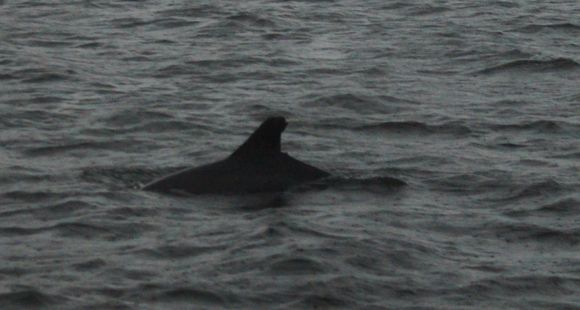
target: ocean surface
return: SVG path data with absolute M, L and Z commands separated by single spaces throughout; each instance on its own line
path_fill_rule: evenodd
M 319 1 L 37 0 L 0 0 L 0 309 L 532 309 L 580 309 L 580 2 L 527 0 L 477 1 L 458 0 L 400 1 L 323 0 Z M 290 124 L 283 135 L 284 152 L 329 172 L 334 176 L 312 186 L 264 195 L 166 195 L 139 190 L 144 183 L 179 169 L 208 163 L 228 156 L 267 116 L 284 115 Z M 392 186 L 391 177 L 404 181 L 406 186 Z

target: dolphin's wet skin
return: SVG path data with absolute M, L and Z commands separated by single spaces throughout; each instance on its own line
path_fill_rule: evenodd
M 283 117 L 271 117 L 263 122 L 255 131 L 238 149 L 225 159 L 217 162 L 181 171 L 162 178 L 144 186 L 144 190 L 163 192 L 179 191 L 197 194 L 210 193 L 214 194 L 221 193 L 251 193 L 281 191 L 299 184 L 329 176 L 327 172 L 302 162 L 281 151 L 281 135 L 288 124 Z

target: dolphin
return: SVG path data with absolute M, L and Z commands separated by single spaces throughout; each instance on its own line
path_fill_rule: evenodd
M 281 135 L 287 125 L 286 119 L 282 117 L 271 117 L 264 121 L 243 144 L 236 149 L 231 155 L 224 159 L 207 165 L 186 169 L 161 178 L 144 186 L 143 190 L 162 192 L 186 192 L 196 194 L 235 194 L 269 192 L 276 192 L 285 190 L 296 185 L 329 176 L 329 173 L 300 161 L 281 151 Z

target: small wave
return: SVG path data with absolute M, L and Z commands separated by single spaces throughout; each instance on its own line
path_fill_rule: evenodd
M 194 73 L 196 69 L 196 67 L 192 66 L 188 66 L 173 64 L 160 68 L 157 71 L 154 75 L 155 78 L 166 78 L 175 77 L 181 75 L 190 75 Z
M 270 224 L 263 226 L 259 226 L 255 228 L 250 235 L 250 238 L 254 240 L 264 240 L 270 238 L 274 238 L 281 237 L 285 235 L 286 228 L 281 226 L 285 225 L 282 221 L 279 225 L 278 222 Z M 251 211 L 256 210 L 254 209 L 250 209 Z M 265 209 L 264 207 L 259 209 Z M 247 208 L 244 210 L 248 210 Z
M 161 74 L 173 71 L 183 74 L 187 74 L 193 72 L 200 72 L 205 73 L 220 70 L 229 70 L 236 68 L 248 67 L 249 65 L 256 64 L 267 63 L 268 60 L 260 57 L 246 56 L 241 57 L 224 59 L 207 59 L 191 60 L 186 62 L 185 65 L 170 65 L 164 68 L 160 69 Z
M 188 258 L 194 257 L 211 251 L 218 250 L 219 247 L 190 246 L 188 245 L 173 245 L 171 246 L 162 246 L 150 249 L 141 250 L 140 253 L 145 256 L 154 258 L 159 259 L 166 259 L 170 260 Z
M 580 206 L 580 201 L 576 199 L 572 198 L 567 198 L 569 199 L 564 199 L 551 204 L 543 205 L 538 211 L 542 212 L 551 213 L 555 213 L 559 214 L 573 212 L 580 212 L 577 207 Z
M 90 167 L 84 169 L 81 173 L 81 178 L 86 181 L 92 183 L 96 183 L 104 185 L 109 185 L 116 188 L 123 186 L 127 188 L 139 188 L 144 184 L 158 177 L 172 173 L 186 168 L 188 167 L 178 167 L 159 169 L 154 169 L 135 167 L 120 168 L 104 167 Z
M 129 218 L 146 217 L 153 216 L 159 213 L 157 209 L 147 208 L 140 206 L 136 206 L 134 207 L 119 207 L 107 210 L 106 214 L 112 217 L 120 219 Z
M 198 24 L 198 21 L 175 17 L 176 16 L 170 16 L 172 17 L 158 18 L 146 20 L 139 18 L 121 18 L 112 20 L 113 26 L 122 29 L 142 27 L 146 26 L 149 27 L 154 27 L 158 29 L 167 29 L 184 27 L 193 25 Z
M 119 18 L 111 20 L 111 24 L 116 28 L 132 28 L 147 25 L 155 22 L 152 20 L 146 21 L 139 18 L 127 17 L 125 18 Z
M 38 191 L 24 191 L 19 190 L 7 192 L 3 194 L 0 194 L 0 197 L 11 200 L 23 201 L 28 203 L 37 202 L 42 202 L 46 201 L 50 199 L 59 198 L 64 198 L 62 194 L 58 193 Z
M 71 200 L 60 203 L 54 204 L 33 208 L 20 208 L 16 210 L 12 210 L 4 211 L 0 212 L 0 218 L 4 217 L 8 217 L 20 215 L 30 214 L 37 218 L 45 220 L 50 219 L 61 219 L 81 211 L 85 211 L 89 209 L 94 207 L 90 204 L 79 200 Z
M 172 17 L 178 16 L 181 17 L 198 17 L 206 18 L 214 14 L 219 14 L 220 8 L 212 4 L 195 4 L 191 3 L 180 8 L 163 10 L 158 12 L 159 16 Z
M 0 267 L 0 275 L 3 276 L 7 276 L 20 277 L 29 273 L 31 269 L 16 267 Z
M 345 235 L 332 231 L 326 231 L 321 227 L 310 225 L 302 225 L 298 223 L 292 223 L 288 221 L 277 221 L 277 222 L 270 224 L 265 227 L 261 227 L 252 233 L 251 237 L 255 240 L 264 240 L 265 238 L 286 236 L 293 235 L 299 235 L 305 238 L 316 237 L 325 238 L 331 240 L 341 240 L 348 239 L 349 235 Z
M 359 129 L 366 130 L 378 130 L 393 131 L 400 132 L 401 130 L 408 131 L 417 131 L 426 132 L 430 131 L 429 126 L 423 123 L 414 121 L 394 121 L 390 122 L 385 122 L 376 124 L 366 125 L 360 126 Z
M 270 273 L 277 275 L 284 275 L 323 274 L 329 271 L 329 266 L 321 263 L 313 259 L 305 257 L 295 257 L 293 258 L 286 258 L 273 262 L 269 267 Z
M 0 305 L 5 309 L 4 307 L 17 309 L 18 308 L 26 309 L 48 307 L 56 305 L 56 304 L 63 299 L 61 298 L 43 293 L 35 289 L 28 289 L 20 291 L 0 294 Z
M 332 275 L 327 277 L 319 277 L 303 282 L 296 284 L 295 291 L 303 292 L 297 296 L 288 296 L 289 298 L 284 309 L 354 309 L 358 308 L 371 309 L 375 308 L 366 306 L 356 307 L 361 305 L 360 295 L 354 294 L 351 288 L 353 288 L 353 283 L 356 283 L 356 289 L 367 292 L 376 289 L 369 284 L 373 281 L 356 276 L 340 276 Z M 383 290 L 381 293 L 388 294 L 387 290 Z M 385 308 L 379 306 L 377 309 Z
M 295 302 L 291 303 L 291 309 L 327 309 L 346 308 L 349 304 L 349 302 L 339 296 L 335 296 L 331 293 L 324 294 L 314 293 L 309 293 L 304 297 L 300 297 L 300 300 Z
M 29 102 L 31 103 L 38 104 L 44 104 L 57 103 L 62 102 L 66 100 L 65 98 L 61 97 L 46 95 L 40 95 L 42 96 L 38 96 L 31 98 Z
M 580 67 L 580 64 L 573 60 L 568 58 L 555 58 L 557 59 L 545 60 L 518 60 L 512 61 L 502 64 L 477 71 L 478 74 L 491 74 L 507 72 L 536 72 L 540 73 L 542 72 L 566 70 L 576 69 Z
M 105 46 L 106 45 L 100 42 L 89 42 L 87 43 L 82 43 L 75 46 L 75 48 L 90 49 L 95 49 L 100 48 Z
M 498 146 L 512 149 L 519 148 L 523 148 L 527 146 L 523 144 L 519 144 L 508 142 L 504 143 L 500 143 L 496 145 Z
M 118 267 L 108 268 L 107 271 L 118 275 L 127 279 L 134 280 L 141 280 L 146 281 L 159 274 L 157 271 L 150 271 L 137 267 L 138 268 L 132 267 L 127 268 L 125 267 L 122 268 Z
M 4 74 L 6 79 L 20 79 L 24 83 L 37 83 L 52 82 L 66 80 L 70 79 L 76 72 L 73 70 L 65 70 L 57 68 L 28 68 L 26 69 L 18 70 L 8 74 Z
M 45 40 L 41 39 L 38 39 L 34 40 L 30 40 L 26 42 L 31 46 L 41 47 L 52 48 L 61 48 L 69 46 L 72 44 L 70 41 L 47 40 Z
M 261 27 L 273 27 L 276 25 L 273 21 L 248 12 L 241 12 L 236 14 L 228 16 L 227 18 L 228 20 L 249 25 Z
M 58 176 L 53 174 L 49 174 L 41 173 L 34 171 L 30 172 L 26 171 L 16 171 L 14 172 L 10 171 L 10 168 L 4 167 L 5 169 L 4 173 L 0 177 L 0 184 L 13 184 L 16 179 L 20 182 L 41 182 L 50 181 L 55 182 L 62 181 L 63 179 L 62 175 Z
M 516 30 L 517 31 L 527 33 L 535 33 L 546 30 L 556 30 L 576 32 L 580 32 L 580 25 L 575 24 L 571 23 L 556 23 L 554 24 L 550 24 L 538 25 L 540 24 L 529 25 L 522 27 Z
M 75 142 L 62 145 L 47 146 L 31 148 L 24 151 L 24 154 L 35 157 L 38 156 L 48 156 L 61 153 L 65 153 L 73 151 L 79 151 L 85 152 L 88 150 L 109 150 L 113 151 L 122 149 L 128 145 L 134 145 L 137 141 L 132 140 L 130 141 L 89 141 Z
M 19 111 L 11 112 L 3 111 L 2 117 L 0 119 L 0 127 L 8 128 L 12 128 L 20 131 L 24 128 L 34 128 L 51 131 L 58 127 L 66 126 L 63 124 L 70 124 L 74 121 L 76 117 L 68 113 L 62 112 L 46 111 L 52 108 L 44 107 L 34 107 L 36 108 L 24 111 Z M 11 139 L 5 136 L 3 142 L 6 143 L 10 142 L 16 144 L 22 144 L 22 135 L 16 135 Z
M 548 197 L 551 195 L 559 193 L 564 190 L 564 186 L 558 182 L 554 180 L 549 179 L 544 181 L 534 183 L 518 187 L 517 189 L 511 191 L 511 195 L 510 195 L 502 200 L 511 201 L 523 199 L 527 199 L 537 197 Z
M 492 294 L 496 298 L 501 295 L 513 297 L 513 294 L 531 296 L 543 295 L 552 298 L 560 294 L 567 295 L 575 293 L 580 285 L 580 280 L 570 277 L 565 277 L 542 275 L 527 275 L 525 276 L 502 276 L 476 281 L 461 289 L 464 294 L 477 294 L 478 296 Z
M 577 207 L 580 203 L 577 199 L 572 198 L 568 198 L 557 201 L 553 203 L 543 205 L 538 208 L 536 208 L 529 210 L 520 210 L 510 211 L 505 214 L 516 217 L 521 216 L 528 216 L 536 214 L 543 214 L 557 216 L 562 216 L 575 215 L 580 213 L 580 211 Z
M 279 40 L 288 41 L 293 40 L 303 42 L 311 42 L 312 39 L 311 34 L 305 32 L 297 31 L 293 31 L 289 32 L 286 28 L 284 31 L 276 32 L 273 31 L 268 33 L 262 34 L 261 36 L 264 40 L 271 41 Z
M 0 73 L 0 81 L 3 80 L 8 80 L 15 79 L 18 77 L 13 74 L 9 73 Z
M 76 222 L 70 222 L 66 223 L 60 223 L 48 228 L 47 230 L 55 231 L 62 236 L 66 237 L 88 239 L 122 240 L 138 238 L 142 233 L 151 229 L 151 225 L 135 223 L 103 224 Z
M 309 102 L 309 104 L 328 105 L 352 106 L 354 108 L 358 107 L 358 105 L 363 104 L 368 104 L 371 100 L 362 96 L 358 96 L 350 93 L 345 93 L 341 94 L 323 97 L 316 99 L 313 101 Z
M 372 187 L 376 186 L 382 188 L 399 187 L 407 185 L 407 183 L 399 179 L 391 177 L 385 176 L 380 176 L 376 177 L 372 177 L 361 179 L 354 179 L 350 180 L 351 184 L 355 184 L 363 186 L 372 186 Z
M 421 122 L 411 121 L 389 121 L 381 123 L 359 126 L 357 129 L 365 131 L 378 131 L 391 134 L 420 134 L 424 135 L 433 134 L 443 134 L 464 135 L 468 135 L 472 133 L 471 129 L 465 126 L 453 123 L 447 123 L 436 125 L 429 125 Z
M 454 174 L 452 175 L 432 178 L 432 182 L 437 185 L 440 190 L 459 193 L 462 192 L 470 192 L 476 194 L 480 194 L 489 190 L 493 190 L 502 189 L 511 184 L 502 178 L 503 173 L 500 171 L 495 172 L 491 171 L 471 171 L 470 173 L 464 174 Z
M 40 227 L 22 227 L 16 226 L 0 227 L 0 235 L 17 236 L 29 235 L 46 232 L 54 232 L 64 237 L 88 239 L 122 240 L 127 239 L 138 238 L 142 233 L 151 229 L 150 225 L 138 223 L 99 224 L 95 223 L 73 222 L 65 222 L 50 226 Z
M 242 57 L 236 57 L 224 59 L 203 59 L 188 61 L 184 64 L 170 64 L 158 69 L 154 76 L 161 78 L 170 78 L 182 75 L 192 76 L 190 75 L 201 76 L 211 80 L 220 81 L 224 81 L 241 79 L 246 76 L 274 77 L 274 73 L 264 70 L 262 65 L 270 67 L 287 67 L 297 64 L 297 62 L 288 57 L 263 57 L 246 56 Z
M 214 38 L 217 36 L 224 39 L 234 36 L 238 33 L 246 31 L 262 31 L 264 30 L 269 31 L 276 27 L 279 23 L 283 23 L 284 21 L 276 18 L 271 15 L 265 17 L 260 15 L 249 12 L 238 12 L 225 17 L 203 23 L 200 27 L 197 27 L 197 31 L 198 37 L 210 37 Z
M 449 11 L 452 10 L 448 7 L 437 5 L 423 3 L 410 7 L 408 10 L 410 15 L 423 16 L 435 14 L 441 14 Z
M 76 270 L 83 271 L 88 271 L 98 269 L 107 265 L 106 261 L 102 259 L 92 259 L 90 260 L 74 264 L 73 266 Z
M 186 27 L 198 24 L 198 21 L 190 20 L 183 19 L 174 17 L 169 17 L 171 18 L 159 19 L 155 21 L 155 26 L 159 26 L 160 29 L 168 29 L 175 28 Z
M 275 33 L 270 33 L 264 34 L 261 36 L 262 38 L 269 41 L 282 40 L 288 40 L 288 36 L 285 34 L 274 32 Z
M 361 107 L 372 103 L 370 99 L 363 96 L 359 96 L 354 94 L 348 93 L 341 94 L 321 97 L 315 99 L 308 102 L 307 105 L 328 106 L 339 106 L 352 109 L 360 109 Z
M 104 117 L 100 120 L 107 125 L 113 127 L 126 127 L 132 125 L 139 125 L 147 121 L 169 121 L 175 119 L 175 115 L 165 112 L 153 110 L 140 110 L 136 111 L 132 110 L 122 110 L 109 115 Z
M 376 176 L 378 177 L 356 178 L 352 178 L 332 177 L 309 183 L 295 188 L 296 191 L 322 190 L 329 188 L 360 190 L 374 192 L 382 192 L 387 193 L 407 185 L 407 183 L 402 180 L 393 177 L 385 176 Z
M 560 133 L 566 131 L 573 131 L 580 130 L 580 125 L 568 123 L 560 121 L 546 120 L 538 120 L 536 121 L 527 121 L 519 123 L 505 124 L 491 124 L 490 127 L 495 130 L 500 131 L 506 131 L 510 130 L 521 131 L 536 131 L 542 133 Z
M 523 223 L 515 223 L 513 224 L 502 224 L 493 228 L 493 233 L 499 238 L 509 243 L 518 242 L 526 242 L 541 243 L 552 246 L 559 246 L 576 245 L 580 244 L 580 229 L 571 229 L 555 228 Z
M 227 300 L 227 299 L 211 291 L 198 288 L 188 287 L 180 287 L 178 288 L 166 289 L 159 292 L 152 293 L 149 298 L 151 301 L 158 302 L 192 302 L 196 304 L 216 305 L 223 305 Z
M 182 132 L 196 127 L 190 123 L 186 121 L 170 120 L 165 120 L 163 121 L 152 121 L 139 125 L 128 128 L 124 131 L 130 132 L 149 133 L 177 132 Z
M 580 160 L 580 152 L 577 152 L 573 151 L 571 152 L 567 152 L 550 156 L 548 157 L 552 158 L 565 159 L 569 159 Z
M 70 77 L 68 76 L 63 74 L 53 73 L 44 73 L 33 77 L 24 79 L 21 81 L 24 83 L 37 83 L 52 82 L 66 80 Z
M 365 113 L 369 114 L 374 113 L 381 113 L 392 112 L 388 104 L 385 104 L 378 99 L 372 97 L 350 93 L 343 93 L 334 95 L 317 97 L 313 100 L 307 100 L 303 105 L 306 107 L 320 107 L 325 109 L 332 108 L 339 108 L 351 111 L 355 111 L 358 113 Z
M 0 227 L 0 236 L 15 236 L 13 237 L 30 235 L 35 234 L 44 231 L 44 229 L 42 228 L 31 228 L 17 227 L 11 226 L 13 227 Z

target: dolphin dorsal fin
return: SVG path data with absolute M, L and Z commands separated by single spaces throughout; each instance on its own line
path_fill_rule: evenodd
M 266 153 L 268 154 L 281 152 L 281 135 L 287 125 L 287 123 L 284 117 L 271 117 L 264 121 L 253 133 L 231 156 L 236 157 L 250 155 L 257 155 Z

